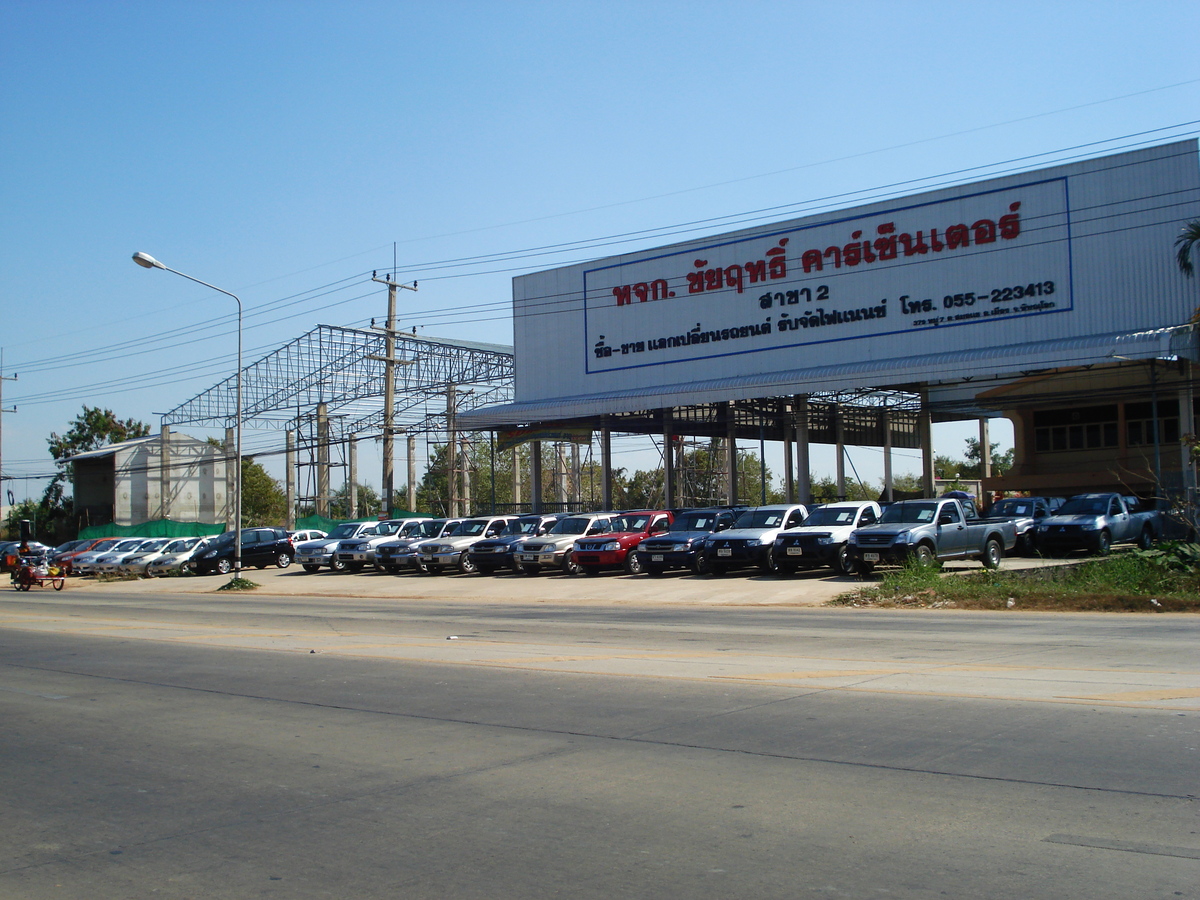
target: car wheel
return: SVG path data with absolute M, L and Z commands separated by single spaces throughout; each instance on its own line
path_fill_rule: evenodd
M 580 567 L 575 561 L 572 554 L 568 551 L 564 556 L 561 566 L 563 572 L 567 575 L 574 575 L 578 574 Z
M 692 560 L 691 567 L 692 572 L 697 575 L 702 575 L 707 573 L 709 569 L 708 563 L 703 553 L 697 553 Z
M 1019 538 L 1017 550 L 1022 556 L 1031 557 L 1037 555 L 1034 537 L 1034 531 L 1031 529 Z
M 311 574 L 319 571 L 320 567 L 319 565 L 305 564 L 302 567 L 304 571 Z
M 999 541 L 991 539 L 987 541 L 981 561 L 984 567 L 988 569 L 998 569 L 1003 558 L 1003 548 Z
M 346 569 L 346 563 L 335 555 L 335 556 L 331 558 L 330 567 L 333 572 L 344 572 Z
M 847 546 L 843 543 L 838 549 L 833 561 L 832 567 L 838 574 L 843 575 L 849 574 L 851 570 Z
M 1138 539 L 1137 544 L 1138 548 L 1142 550 L 1150 550 L 1154 541 L 1152 530 L 1148 527 L 1144 527 Z
M 637 554 L 631 550 L 626 555 L 624 564 L 624 568 L 627 574 L 634 575 L 641 574 L 644 568 Z
M 217 574 L 225 575 L 229 574 L 233 567 L 230 559 L 226 558 L 222 558 L 217 561 L 215 566 Z
M 932 547 L 927 544 L 919 544 L 915 551 L 915 560 L 918 566 L 925 568 L 929 568 L 934 567 L 937 563 L 936 557 Z
M 1097 555 L 1104 556 L 1109 554 L 1111 547 L 1111 536 L 1108 531 L 1102 530 L 1098 535 L 1096 542 L 1095 551 Z
M 477 571 L 477 567 L 475 563 L 471 561 L 468 555 L 468 551 L 464 550 L 460 555 L 457 565 L 459 572 L 465 574 L 472 574 Z
M 288 568 L 292 562 L 292 558 L 287 552 L 282 552 L 277 555 L 275 563 L 278 569 L 283 569 Z

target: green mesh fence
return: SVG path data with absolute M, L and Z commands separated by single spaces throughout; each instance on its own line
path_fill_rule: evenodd
M 311 515 L 296 519 L 295 530 L 317 529 L 328 533 L 337 525 L 346 522 L 373 522 L 378 520 L 374 518 L 366 518 L 350 520 L 333 519 L 316 515 Z M 394 510 L 391 518 L 398 519 L 416 517 L 421 514 L 404 510 Z
M 225 532 L 224 526 L 219 524 L 188 522 L 178 522 L 164 519 L 150 521 L 130 526 L 125 526 L 112 524 L 91 526 L 80 529 L 79 534 L 80 539 L 135 536 L 148 538 L 157 537 L 180 538 L 216 535 Z

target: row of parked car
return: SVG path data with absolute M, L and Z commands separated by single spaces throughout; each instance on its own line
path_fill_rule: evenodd
M 503 570 L 533 575 L 548 571 L 590 575 L 612 568 L 658 576 L 672 569 L 717 576 L 733 569 L 756 569 L 784 574 L 826 566 L 841 574 L 914 558 L 923 562 L 975 557 L 992 568 L 1007 554 L 1081 549 L 1104 554 L 1114 542 L 1129 541 L 1145 547 L 1162 536 L 1161 514 L 1135 510 L 1136 498 L 1097 493 L 1070 498 L 1024 497 L 998 501 L 984 519 L 969 498 L 948 495 L 934 500 L 903 501 L 882 507 L 874 501 L 846 501 L 810 507 L 800 503 L 747 507 L 510 515 L 451 518 L 423 517 L 339 524 L 332 532 L 293 532 L 267 527 L 241 529 L 241 560 L 243 568 L 288 567 L 295 560 L 308 574 L 322 570 L 436 573 L 490 574 Z M 115 573 L 155 576 L 184 570 L 204 574 L 230 572 L 234 565 L 234 532 L 206 538 L 110 538 L 71 542 L 58 548 L 28 547 L 72 575 Z M 0 546 L 0 558 L 6 558 L 16 544 Z
M 995 504 L 985 519 L 969 498 L 952 496 L 882 505 L 872 501 L 845 501 L 810 508 L 803 504 L 675 510 L 650 510 L 461 518 L 420 518 L 371 523 L 345 523 L 321 540 L 298 543 L 295 557 L 306 572 L 374 569 L 393 574 L 454 572 L 490 574 L 502 570 L 534 575 L 547 571 L 589 575 L 609 569 L 658 575 L 673 569 L 716 575 L 739 568 L 785 573 L 826 566 L 841 574 L 914 559 L 928 562 L 971 557 L 994 569 L 1006 554 L 1081 549 L 1104 554 L 1115 540 L 1132 540 L 1144 546 L 1161 535 L 1159 526 L 1147 515 L 1130 513 L 1132 498 L 1092 493 L 1070 499 L 1043 497 L 1008 498 Z M 1103 506 L 1110 513 L 1124 512 L 1126 519 L 1098 525 L 1078 518 Z

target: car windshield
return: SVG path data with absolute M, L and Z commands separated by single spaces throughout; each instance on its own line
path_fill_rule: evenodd
M 880 520 L 881 524 L 918 524 L 920 523 L 933 522 L 937 507 L 937 503 L 930 502 L 926 503 L 901 503 L 890 506 L 884 510 Z
M 673 521 L 668 530 L 672 532 L 711 532 L 717 523 L 718 514 L 711 512 L 684 513 Z
M 161 550 L 169 544 L 169 539 L 161 539 L 148 542 L 139 548 L 142 551 L 148 552 Z
M 639 532 L 647 530 L 651 517 L 647 514 L 627 514 L 618 517 L 613 520 L 613 526 L 612 530 L 615 532 Z
M 445 524 L 447 520 L 431 520 L 418 523 L 410 530 L 406 536 L 416 538 L 425 538 L 434 537 L 438 535 Z
M 107 541 L 104 541 L 92 548 L 92 552 L 103 552 L 111 549 L 119 542 L 116 540 L 111 540 Z
M 803 526 L 830 526 L 849 525 L 853 524 L 858 510 L 857 508 L 841 508 L 820 508 L 812 512 L 803 522 Z
M 990 515 L 996 517 L 1033 516 L 1033 505 L 1031 501 L 1023 500 L 1008 499 L 997 502 L 991 509 Z
M 1107 512 L 1109 503 L 1108 498 L 1074 498 L 1064 503 L 1055 514 L 1060 516 L 1075 515 L 1103 515 Z
M 137 539 L 131 540 L 122 541 L 111 549 L 115 552 L 125 552 L 134 550 L 139 548 L 144 541 L 141 539 Z
M 523 535 L 537 535 L 541 522 L 540 517 L 525 517 L 509 522 L 502 533 L 504 536 Z
M 445 537 L 454 536 L 462 533 L 461 529 L 462 529 L 466 521 L 461 521 L 454 523 L 446 523 L 444 528 L 437 536 Z
M 359 526 L 353 523 L 343 523 L 336 526 L 327 536 L 328 539 L 340 539 L 349 538 L 355 536 Z
M 413 521 L 405 521 L 399 528 L 397 532 L 397 536 L 406 537 L 416 536 L 422 533 L 422 527 L 428 523 Z
M 549 533 L 552 534 L 581 535 L 586 533 L 593 520 L 586 517 L 575 516 L 562 519 L 556 523 Z
M 164 549 L 164 553 L 175 553 L 184 552 L 194 547 L 201 538 L 191 538 L 189 539 L 177 539 L 168 544 Z
M 755 509 L 743 513 L 735 523 L 735 528 L 741 529 L 746 528 L 773 528 L 780 527 L 784 521 L 785 511 L 779 510 Z
M 456 534 L 460 536 L 476 536 L 484 534 L 490 520 L 482 519 L 466 520 L 460 527 Z

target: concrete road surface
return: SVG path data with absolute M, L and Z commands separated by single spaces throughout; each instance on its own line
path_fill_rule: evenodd
M 554 597 L 576 581 L 546 579 L 520 597 L 470 599 L 443 579 L 442 596 L 221 595 L 111 586 L 0 598 L 0 897 L 192 898 L 297 897 L 898 897 L 1174 898 L 1200 896 L 1200 658 L 1196 617 L 853 610 L 781 605 Z

